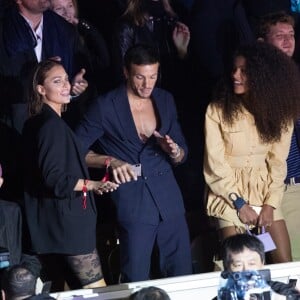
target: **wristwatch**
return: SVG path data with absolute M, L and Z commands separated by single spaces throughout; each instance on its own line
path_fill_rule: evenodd
M 230 193 L 229 195 L 229 199 L 232 201 L 235 208 L 235 209 L 239 211 L 246 203 L 246 201 L 241 197 L 240 197 L 235 193 Z

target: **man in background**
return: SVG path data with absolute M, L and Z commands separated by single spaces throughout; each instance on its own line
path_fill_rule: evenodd
M 287 176 L 285 180 L 286 185 L 281 205 L 290 238 L 293 261 L 300 261 L 300 237 L 299 233 L 300 223 L 300 145 L 300 119 L 295 124 L 295 128 L 292 137 L 290 149 L 287 161 Z M 262 17 L 258 29 L 258 39 L 273 45 L 292 58 L 295 51 L 295 41 L 294 20 L 292 16 L 284 12 L 276 12 Z

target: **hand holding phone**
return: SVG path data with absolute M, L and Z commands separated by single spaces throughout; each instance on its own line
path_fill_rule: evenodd
M 136 176 L 136 177 L 141 176 L 141 164 L 133 164 L 135 165 L 131 165 L 131 167 Z

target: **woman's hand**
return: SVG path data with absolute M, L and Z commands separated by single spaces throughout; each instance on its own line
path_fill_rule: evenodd
M 96 194 L 100 194 L 101 195 L 104 193 L 112 192 L 116 190 L 119 186 L 119 184 L 109 181 L 104 182 L 100 181 L 92 181 L 92 189 Z
M 240 209 L 238 214 L 239 218 L 243 224 L 252 225 L 257 225 L 258 218 L 258 214 L 247 204 L 244 204 Z
M 179 56 L 180 58 L 184 58 L 186 56 L 189 43 L 190 39 L 190 35 L 189 28 L 184 24 L 180 22 L 177 22 L 175 28 L 174 28 L 172 37 Z
M 270 227 L 272 224 L 274 218 L 273 213 L 274 213 L 274 209 L 272 206 L 265 204 L 264 204 L 260 213 L 258 217 L 258 225 L 261 226 Z

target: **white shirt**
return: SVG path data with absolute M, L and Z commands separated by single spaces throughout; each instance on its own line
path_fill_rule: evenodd
M 38 26 L 36 29 L 37 30 L 34 30 L 32 22 L 27 18 L 23 15 L 21 14 L 30 26 L 34 35 L 36 39 L 37 44 L 35 48 L 34 48 L 38 63 L 39 61 L 40 63 L 42 56 L 42 48 L 43 30 L 43 15 Z

